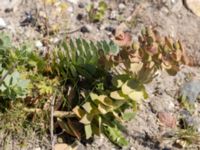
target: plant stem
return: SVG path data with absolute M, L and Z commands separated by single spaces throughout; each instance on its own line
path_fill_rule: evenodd
M 18 63 L 15 63 L 12 68 L 11 68 L 4 74 L 5 75 L 1 77 L 0 80 L 0 85 L 1 85 L 7 76 L 11 73 L 12 73 L 14 67 L 15 69 Z
M 51 149 L 54 150 L 55 150 L 55 145 L 54 147 L 55 142 L 54 133 L 54 106 L 56 94 L 53 96 L 51 96 L 51 111 L 50 126 L 51 140 Z
M 76 117 L 75 113 L 70 111 L 66 112 L 68 111 L 54 111 L 53 116 L 59 118 L 69 118 Z M 28 113 L 37 113 L 38 114 L 43 113 L 46 111 L 38 108 L 24 108 L 23 110 Z

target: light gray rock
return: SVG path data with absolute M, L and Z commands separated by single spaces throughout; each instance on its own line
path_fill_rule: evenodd
M 182 0 L 164 0 L 162 1 L 163 3 L 167 8 L 167 10 L 168 8 L 170 12 L 176 12 L 180 11 L 183 6 L 183 4 Z
M 200 93 L 200 80 L 193 80 L 188 82 L 184 84 L 183 84 L 180 90 L 180 96 L 187 98 L 185 99 L 188 103 L 193 104 L 195 103 Z
M 187 128 L 191 127 L 194 128 L 196 130 L 198 131 L 196 132 L 200 132 L 200 120 L 199 116 L 190 114 L 191 113 L 186 110 L 182 110 L 184 111 L 181 111 L 181 116 L 183 123 L 184 126 L 182 127 Z
M 121 2 L 118 6 L 120 10 L 122 10 L 126 8 L 126 5 L 122 3 Z
M 11 9 L 16 10 L 18 6 L 22 3 L 22 0 L 0 0 L 0 10 L 4 10 L 3 11 L 7 9 Z
M 173 112 L 175 109 L 175 103 L 174 105 L 175 100 L 171 97 L 167 95 L 163 96 L 160 96 L 152 97 L 150 101 L 150 105 L 153 112 L 155 113 L 164 111 L 169 112 Z
M 114 20 L 116 20 L 118 16 L 119 16 L 118 11 L 114 10 L 112 10 L 109 16 L 109 19 Z
M 77 5 L 79 2 L 79 0 L 65 0 L 73 4 Z
M 0 18 L 0 30 L 6 28 L 7 25 L 3 18 Z
M 184 2 L 187 8 L 190 10 L 196 15 L 200 17 L 200 0 L 184 0 Z

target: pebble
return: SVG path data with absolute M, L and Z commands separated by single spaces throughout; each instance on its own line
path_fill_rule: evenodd
M 66 0 L 69 2 L 73 4 L 78 5 L 79 0 Z
M 180 11 L 183 7 L 183 3 L 182 0 L 173 0 L 172 2 L 172 6 L 171 10 L 172 12 L 176 12 Z
M 80 32 L 85 33 L 89 33 L 90 32 L 87 26 L 83 26 L 82 28 L 81 26 Z
M 84 8 L 86 6 L 82 3 L 79 3 L 78 6 L 80 8 Z
M 62 143 L 64 144 L 55 144 L 55 150 L 61 150 L 70 149 L 69 145 Z
M 190 10 L 196 15 L 200 17 L 200 0 L 184 0 L 185 3 L 184 3 L 189 10 Z
M 183 4 L 182 0 L 162 0 L 163 6 L 165 6 L 161 8 L 165 10 L 162 11 L 169 13 L 170 12 L 175 12 L 173 13 L 180 11 L 182 8 Z
M 74 11 L 74 8 L 72 6 L 68 6 L 67 11 L 71 13 L 75 12 Z
M 167 127 L 174 128 L 176 127 L 176 121 L 177 121 L 175 116 L 170 113 L 166 112 L 159 112 L 158 115 L 158 117 L 161 123 Z
M 122 10 L 126 8 L 126 5 L 122 3 L 121 2 L 118 6 L 119 9 Z
M 109 19 L 112 20 L 116 20 L 119 14 L 118 15 L 118 11 L 114 10 L 112 10 L 109 16 Z
M 79 21 L 83 19 L 84 15 L 80 13 L 79 13 L 76 18 L 78 19 L 76 20 L 80 20 Z
M 42 42 L 38 40 L 38 41 L 35 42 L 35 46 L 39 49 L 41 49 L 43 46 Z
M 5 22 L 3 18 L 0 18 L 0 29 L 2 29 L 6 28 L 7 24 Z
M 104 28 L 106 29 L 104 30 L 111 32 L 113 34 L 115 34 L 115 28 L 109 26 Z

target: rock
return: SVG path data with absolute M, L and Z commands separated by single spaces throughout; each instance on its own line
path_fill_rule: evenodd
M 5 22 L 3 18 L 0 18 L 0 30 L 6 28 L 7 24 Z
M 119 9 L 122 10 L 126 8 L 126 5 L 122 3 L 121 2 L 118 6 Z
M 170 12 L 168 11 L 172 12 L 176 12 L 180 11 L 183 5 L 182 0 L 169 0 L 165 1 L 161 1 L 165 4 L 162 6 L 166 6 L 162 8 L 162 11 L 168 13 Z
M 84 15 L 80 13 L 79 13 L 76 18 L 77 18 L 77 20 L 81 21 L 83 19 Z
M 196 15 L 200 17 L 200 0 L 184 0 L 184 2 L 187 8 L 190 10 Z
M 41 41 L 37 41 L 36 40 L 35 45 L 38 49 L 40 49 L 44 46 L 43 45 Z
M 181 10 L 183 6 L 183 4 L 182 0 L 172 0 L 172 6 L 171 11 L 173 12 L 177 12 Z
M 78 5 L 79 0 L 66 0 L 69 2 L 73 4 Z
M 165 95 L 164 96 L 160 96 L 152 97 L 152 99 L 150 101 L 150 105 L 153 113 L 159 112 L 162 111 L 173 112 L 175 110 L 175 106 L 174 101 L 175 101 L 171 96 Z
M 109 27 L 105 27 L 105 30 L 111 32 L 114 36 L 115 32 L 115 28 L 108 26 Z
M 190 104 L 194 104 L 196 101 L 200 93 L 200 80 L 196 79 L 191 81 L 190 81 L 182 85 L 181 89 L 180 90 L 180 95 L 181 97 L 185 97 L 185 99 L 183 100 L 185 100 Z
M 67 11 L 73 14 L 74 10 L 75 9 L 71 6 L 68 6 L 67 9 Z
M 81 3 L 81 1 L 78 5 L 79 8 L 84 8 L 85 7 L 84 3 Z
M 82 28 L 81 26 L 80 32 L 85 33 L 89 33 L 90 32 L 87 26 L 83 26 Z
M 116 20 L 119 14 L 118 15 L 118 11 L 115 10 L 111 11 L 111 12 L 108 18 L 111 20 Z
M 71 148 L 66 144 L 55 144 L 55 150 L 70 150 Z
M 158 115 L 158 117 L 161 123 L 165 125 L 166 127 L 175 128 L 176 126 L 176 121 L 177 121 L 175 116 L 170 113 L 166 112 L 159 112 Z
M 200 131 L 200 120 L 199 116 L 195 115 L 192 115 L 189 111 L 185 110 L 184 110 L 180 112 L 181 115 L 180 126 L 185 129 L 190 128 L 192 128 L 198 131 L 199 133 Z
M 18 7 L 22 2 L 22 0 L 1 0 L 0 9 L 1 10 L 5 11 L 6 10 L 11 10 L 11 9 L 15 11 L 15 9 L 16 11 Z

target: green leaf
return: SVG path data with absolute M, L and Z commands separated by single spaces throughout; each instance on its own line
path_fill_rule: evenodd
M 127 146 L 128 144 L 128 142 L 117 127 L 113 127 L 106 125 L 102 128 L 104 129 L 104 134 L 115 144 L 121 147 Z
M 80 65 L 81 65 L 85 63 L 85 58 L 82 56 L 84 55 L 80 56 L 77 58 L 77 63 L 75 64 Z
M 98 5 L 99 6 L 99 10 L 106 11 L 106 10 L 108 6 L 106 5 L 108 4 L 104 2 L 106 1 L 100 1 Z
M 131 79 L 127 81 L 122 85 L 122 90 L 123 94 L 128 95 L 132 92 L 137 91 L 143 91 L 144 87 L 139 81 L 134 79 Z
M 97 64 L 98 62 L 99 57 L 98 52 L 98 50 L 94 43 L 91 41 L 90 40 L 90 44 L 92 56 L 89 62 L 91 64 Z
M 86 102 L 86 103 L 81 106 L 85 109 L 85 111 L 88 113 L 90 113 L 93 108 L 92 104 L 90 102 Z
M 124 121 L 129 121 L 133 119 L 136 115 L 136 113 L 134 112 L 126 112 L 122 114 L 122 117 Z
M 76 78 L 78 76 L 76 68 L 72 65 L 70 65 L 70 68 L 69 68 L 72 74 L 72 76 Z
M 77 56 L 78 58 L 76 51 L 77 53 L 77 50 L 72 39 L 70 39 L 70 48 L 71 52 L 70 50 L 71 58 L 72 63 L 74 63 L 75 65 L 76 61 Z
M 72 59 L 72 56 L 70 54 L 69 49 L 65 41 L 64 43 L 63 41 L 62 45 L 65 51 L 65 56 L 64 53 L 60 51 L 58 51 L 59 60 L 60 59 L 65 57 L 67 61 L 68 60 Z
M 77 117 L 81 118 L 85 115 L 85 111 L 81 108 L 79 106 L 75 106 L 77 107 L 74 107 L 72 111 L 75 113 Z
M 76 65 L 76 69 L 80 76 L 81 75 L 85 77 L 85 78 L 90 79 L 92 78 L 92 76 L 88 71 L 81 67 L 77 66 Z
M 92 137 L 92 131 L 91 124 L 86 124 L 88 125 L 84 125 L 85 132 L 86 136 L 86 139 L 88 139 Z
M 93 118 L 93 115 L 91 114 L 86 114 L 81 118 L 80 122 L 84 124 L 90 124 Z
M 145 98 L 144 96 L 144 92 L 142 91 L 133 91 L 127 95 L 129 96 L 128 97 L 132 100 L 139 101 Z
M 107 54 L 111 51 L 110 50 L 108 43 L 104 40 L 105 41 L 102 41 L 103 50 L 105 54 Z
M 86 52 L 84 48 L 83 49 L 83 44 L 81 39 L 79 38 L 77 39 L 76 40 L 77 49 L 80 53 L 79 57 L 80 56 L 85 56 L 86 54 Z
M 88 43 L 85 39 L 82 39 L 83 46 L 85 50 L 87 58 L 88 59 L 87 62 L 91 59 L 92 55 L 91 49 L 89 44 Z
M 104 95 L 99 95 L 97 100 L 103 104 L 110 107 L 113 107 L 113 105 L 112 101 L 108 96 Z
M 109 45 L 110 49 L 110 53 L 114 55 L 117 55 L 119 53 L 120 49 L 118 45 L 117 45 L 112 41 L 110 41 Z
M 111 111 L 112 109 L 110 107 L 100 103 L 99 105 L 98 103 L 98 110 L 103 114 L 105 114 Z
M 126 100 L 129 98 L 127 96 L 123 94 L 121 90 L 119 91 L 114 91 L 110 93 L 110 97 L 116 100 Z
M 112 78 L 112 83 L 115 87 L 120 88 L 126 81 L 130 79 L 128 75 L 124 74 L 126 75 L 117 75 Z
M 99 99 L 98 98 L 99 96 L 97 94 L 90 92 L 90 94 L 89 94 L 91 99 L 94 101 Z

